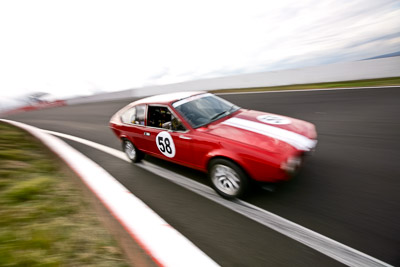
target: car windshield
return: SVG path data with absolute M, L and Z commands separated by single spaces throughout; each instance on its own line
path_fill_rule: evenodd
M 212 94 L 203 94 L 201 95 L 196 95 L 173 103 L 173 107 L 182 115 L 193 128 L 197 128 L 203 126 L 228 115 L 238 110 L 239 107 L 227 101 Z

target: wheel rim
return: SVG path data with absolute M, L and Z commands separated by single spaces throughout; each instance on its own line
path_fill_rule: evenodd
M 227 166 L 219 164 L 216 164 L 212 169 L 211 176 L 213 184 L 215 185 L 217 189 L 226 194 L 232 196 L 236 195 L 239 192 L 241 184 L 241 180 L 240 180 L 239 176 L 235 170 Z
M 136 155 L 136 151 L 132 143 L 128 141 L 126 141 L 125 144 L 124 148 L 125 152 L 129 158 L 130 159 L 132 160 L 135 159 Z

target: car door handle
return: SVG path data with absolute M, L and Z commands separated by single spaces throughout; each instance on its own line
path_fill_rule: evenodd
M 144 132 L 145 137 L 146 136 L 150 136 L 151 134 L 148 132 Z
M 185 136 L 183 135 L 181 135 L 178 137 L 182 139 L 190 140 L 193 138 Z

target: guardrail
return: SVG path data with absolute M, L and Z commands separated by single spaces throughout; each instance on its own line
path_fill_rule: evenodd
M 55 107 L 59 107 L 67 105 L 66 101 L 62 100 L 56 100 L 56 101 L 40 103 L 32 105 L 27 105 L 21 106 L 11 109 L 3 111 L 0 110 L 0 115 L 11 115 L 17 113 L 31 111 L 49 108 Z
M 349 62 L 338 63 L 320 66 L 286 70 L 247 74 L 207 79 L 164 85 L 143 87 L 144 88 L 136 88 L 84 97 L 71 99 L 65 101 L 70 105 L 83 103 L 107 101 L 127 98 L 140 97 L 164 93 L 183 91 L 187 91 L 246 88 L 276 86 L 296 84 L 304 84 L 343 81 L 383 78 L 400 76 L 400 56 L 395 57 Z

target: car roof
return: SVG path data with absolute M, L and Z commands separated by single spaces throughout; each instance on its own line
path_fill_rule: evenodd
M 178 92 L 174 93 L 162 94 L 144 98 L 131 103 L 131 105 L 144 104 L 167 104 L 172 103 L 179 100 L 184 99 L 188 97 L 200 94 L 207 93 L 204 91 L 193 91 L 189 92 Z

